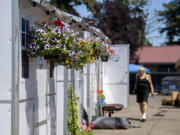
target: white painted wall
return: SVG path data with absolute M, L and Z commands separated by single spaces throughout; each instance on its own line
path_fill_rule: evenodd
M 1 75 L 0 76 L 0 116 L 1 121 L 0 124 L 0 128 L 1 134 L 8 135 L 12 134 L 11 133 L 11 105 L 12 101 L 11 97 L 12 89 L 12 2 L 11 0 L 7 0 L 5 1 L 1 1 L 0 8 L 0 13 L 1 11 L 0 18 L 1 18 L 0 25 L 1 32 L 0 33 L 0 48 L 1 46 L 0 53 L 0 64 L 1 62 L 0 71 Z

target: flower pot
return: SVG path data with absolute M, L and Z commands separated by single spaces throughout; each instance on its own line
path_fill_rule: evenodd
M 109 56 L 105 55 L 107 56 L 101 56 L 101 61 L 104 62 L 108 62 L 108 60 Z
M 61 57 L 62 56 L 56 55 L 48 55 L 44 56 L 44 59 L 54 61 L 60 61 Z
M 103 93 L 103 90 L 99 89 L 98 88 L 97 93 Z

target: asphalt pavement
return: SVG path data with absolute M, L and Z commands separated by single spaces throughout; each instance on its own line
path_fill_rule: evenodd
M 129 95 L 129 106 L 128 108 L 124 108 L 123 110 L 119 112 L 115 112 L 112 117 L 121 117 L 123 116 L 128 117 L 133 127 L 126 130 L 121 130 L 123 129 L 117 130 L 94 130 L 94 135 L 180 135 L 180 108 L 175 107 L 171 106 L 162 106 L 161 103 L 161 99 L 165 98 L 169 98 L 168 96 L 156 95 L 154 97 L 150 97 L 149 99 L 148 110 L 147 118 L 146 122 L 142 123 L 140 120 L 140 116 L 141 116 L 139 109 L 139 105 L 136 103 L 136 99 L 135 95 L 131 95 L 130 97 Z

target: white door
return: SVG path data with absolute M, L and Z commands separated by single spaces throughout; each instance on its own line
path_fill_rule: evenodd
M 127 45 L 113 45 L 110 47 L 115 50 L 115 54 L 111 57 L 107 63 L 103 63 L 103 89 L 104 91 L 107 104 L 122 104 L 125 106 L 123 107 L 128 107 L 128 103 L 129 87 L 129 46 Z

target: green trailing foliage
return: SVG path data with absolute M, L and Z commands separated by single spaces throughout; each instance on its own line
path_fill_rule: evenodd
M 70 135 L 78 135 L 79 131 L 80 133 L 80 129 L 79 122 L 80 124 L 79 118 L 79 114 L 78 103 L 78 99 L 75 92 L 72 87 L 73 86 L 68 86 L 68 129 L 70 133 Z

